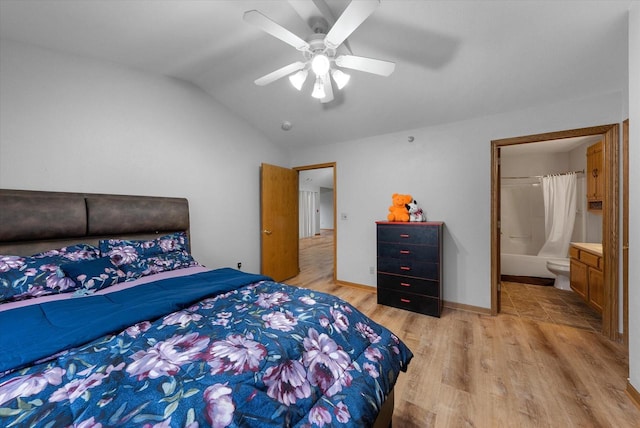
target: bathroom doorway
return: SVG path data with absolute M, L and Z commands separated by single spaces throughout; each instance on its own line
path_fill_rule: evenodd
M 602 330 L 602 318 L 598 310 L 593 308 L 578 294 L 571 289 L 569 282 L 570 261 L 568 257 L 570 242 L 591 243 L 597 246 L 602 244 L 602 216 L 600 212 L 588 209 L 586 177 L 588 147 L 600 143 L 602 136 L 595 135 L 506 146 L 501 148 L 500 158 L 501 164 L 500 186 L 501 200 L 500 271 L 501 287 L 500 291 L 501 313 L 599 332 Z M 547 241 L 550 225 L 555 224 L 553 238 Z
M 618 210 L 618 124 L 593 127 L 526 136 L 492 141 L 492 206 L 491 213 L 492 219 L 491 226 L 492 244 L 491 255 L 492 265 L 491 269 L 492 283 L 491 287 L 492 305 L 491 312 L 495 315 L 501 311 L 500 293 L 501 289 L 501 231 L 502 227 L 501 212 L 501 166 L 502 151 L 514 146 L 555 140 L 557 144 L 566 144 L 569 139 L 596 136 L 602 138 L 603 146 L 603 162 L 604 196 L 602 206 L 602 249 L 604 264 L 603 276 L 604 300 L 602 315 L 602 333 L 612 339 L 617 339 L 618 323 Z

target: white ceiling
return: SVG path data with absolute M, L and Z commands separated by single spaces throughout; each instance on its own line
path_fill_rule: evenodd
M 585 144 L 591 144 L 603 139 L 603 136 L 599 135 L 591 135 L 593 136 L 576 137 L 545 141 L 533 143 L 520 144 L 501 147 L 501 156 L 520 156 L 534 154 L 565 153 Z
M 255 79 L 301 58 L 300 52 L 241 20 L 244 12 L 255 8 L 303 38 L 312 32 L 287 1 L 211 0 L 131 0 L 111 1 L 83 0 L 0 0 L 0 37 L 109 61 L 192 82 L 280 145 L 289 147 L 338 142 L 487 115 L 592 94 L 627 90 L 627 13 L 631 0 L 585 1 L 459 1 L 383 0 L 380 6 L 348 39 L 353 54 L 397 62 L 395 70 L 389 78 L 353 71 L 351 80 L 332 103 L 323 105 L 311 97 L 311 78 L 299 93 L 284 78 L 263 88 L 252 83 Z M 325 0 L 337 17 L 349 3 L 345 0 Z M 281 130 L 283 120 L 293 123 L 290 131 Z

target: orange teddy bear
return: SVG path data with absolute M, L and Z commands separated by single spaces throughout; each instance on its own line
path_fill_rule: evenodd
M 412 195 L 406 195 L 394 193 L 392 196 L 393 205 L 389 207 L 389 213 L 387 217 L 389 221 L 408 222 L 410 217 L 406 205 L 413 200 Z

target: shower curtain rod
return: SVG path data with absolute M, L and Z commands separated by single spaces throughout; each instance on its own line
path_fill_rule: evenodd
M 552 174 L 548 174 L 544 176 L 540 175 L 534 176 L 523 176 L 517 177 L 515 176 L 501 177 L 501 179 L 534 179 L 532 178 L 540 179 L 546 176 L 559 175 L 565 175 L 573 173 L 578 174 L 582 173 L 583 175 L 585 171 L 583 168 L 583 170 L 564 172 L 565 173 Z

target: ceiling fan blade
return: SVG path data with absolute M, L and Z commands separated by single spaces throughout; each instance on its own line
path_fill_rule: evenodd
M 325 0 L 307 0 L 303 1 L 297 0 L 289 0 L 289 3 L 292 7 L 305 23 L 309 26 L 311 30 L 314 30 L 314 22 L 323 17 L 330 29 L 337 22 L 331 10 Z M 350 47 L 348 40 L 344 40 L 343 45 L 349 54 L 353 53 Z
M 323 85 L 324 85 L 325 97 L 320 100 L 321 103 L 327 103 L 333 100 L 334 98 L 333 90 L 329 72 L 328 72 L 322 77 Z
M 344 41 L 357 27 L 361 25 L 364 20 L 370 16 L 379 5 L 379 0 L 369 0 L 365 1 L 356 0 L 352 0 L 325 37 L 325 43 L 329 48 L 337 49 Z
M 295 72 L 304 68 L 306 63 L 299 61 L 283 67 L 268 74 L 255 80 L 255 85 L 263 86 L 273 82 L 279 79 Z
M 384 76 L 388 76 L 395 70 L 395 63 L 393 62 L 358 56 L 350 55 L 342 55 L 335 58 L 335 63 L 340 67 L 352 69 Z
M 244 13 L 243 17 L 244 21 L 256 26 L 274 37 L 279 39 L 299 50 L 304 51 L 309 49 L 309 44 L 304 40 L 285 28 L 270 19 L 258 11 L 256 10 L 251 10 Z

